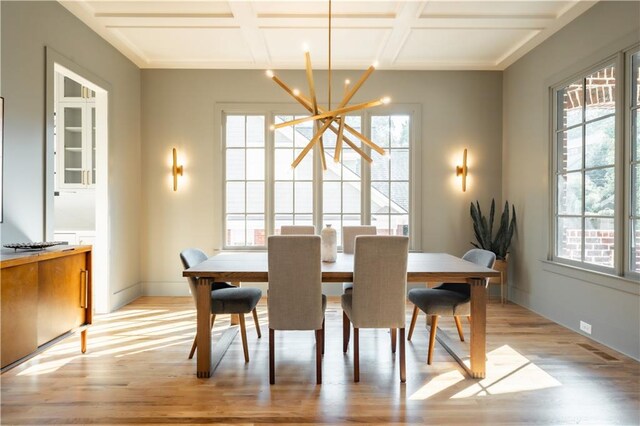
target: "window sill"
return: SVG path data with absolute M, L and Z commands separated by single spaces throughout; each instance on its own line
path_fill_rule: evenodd
M 583 281 L 596 285 L 628 293 L 633 295 L 640 296 L 640 282 L 629 277 L 622 277 L 565 264 L 548 260 L 539 260 L 543 265 L 543 270 L 548 272 Z

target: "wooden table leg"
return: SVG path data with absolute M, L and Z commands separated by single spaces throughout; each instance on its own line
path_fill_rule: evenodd
M 211 375 L 211 326 L 210 322 L 211 308 L 211 283 L 209 279 L 205 278 L 199 278 L 197 288 L 197 378 L 209 378 Z
M 470 365 L 471 373 L 473 378 L 485 378 L 486 364 L 486 290 L 485 279 L 478 279 L 472 278 L 468 280 L 470 285 L 471 293 L 471 316 L 473 319 L 470 326 L 471 330 L 470 345 Z
M 87 330 L 85 329 L 86 330 L 82 330 L 80 334 L 81 344 L 81 353 L 86 353 L 87 347 Z
M 230 315 L 230 326 L 239 325 L 239 316 L 234 314 Z M 230 284 L 236 286 L 236 287 L 240 287 L 241 286 L 241 282 L 230 282 Z

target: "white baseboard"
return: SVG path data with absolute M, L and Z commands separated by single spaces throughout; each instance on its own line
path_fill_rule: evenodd
M 142 283 L 137 283 L 128 287 L 117 292 L 112 294 L 111 299 L 111 312 L 115 311 L 121 307 L 126 305 L 131 302 L 143 295 L 142 288 Z

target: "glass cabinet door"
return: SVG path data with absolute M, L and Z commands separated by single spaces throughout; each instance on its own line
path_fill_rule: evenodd
M 62 165 L 61 176 L 65 185 L 83 185 L 83 108 L 80 106 L 65 106 L 61 108 L 61 121 L 63 125 L 61 132 L 63 138 Z

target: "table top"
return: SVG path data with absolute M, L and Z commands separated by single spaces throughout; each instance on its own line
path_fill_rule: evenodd
M 407 282 L 465 282 L 469 278 L 478 278 L 499 277 L 500 273 L 492 269 L 486 268 L 445 253 L 408 253 Z M 184 277 L 212 278 L 217 281 L 268 282 L 268 263 L 267 252 L 222 252 L 197 265 L 182 272 Z M 338 253 L 336 262 L 332 263 L 322 262 L 322 282 L 353 282 L 353 269 L 354 255 Z

